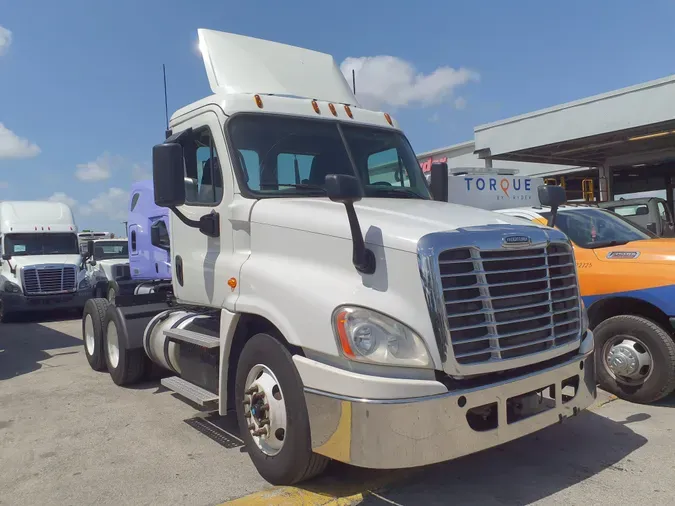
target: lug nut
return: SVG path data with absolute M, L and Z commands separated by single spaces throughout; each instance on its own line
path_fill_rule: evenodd
M 259 400 L 264 399 L 264 394 L 262 393 L 256 393 L 252 395 L 251 401 L 254 403 L 258 402 Z
M 258 387 L 257 386 L 253 386 L 244 392 L 246 393 L 244 394 L 248 395 L 252 395 L 258 391 Z
M 248 426 L 248 430 L 253 431 L 256 429 L 255 425 L 253 424 L 249 424 Z
M 270 424 L 270 420 L 266 418 L 261 420 L 260 419 L 259 425 L 263 426 L 264 425 L 268 425 Z
M 266 428 L 262 428 L 260 429 L 252 432 L 253 437 L 254 436 L 260 436 L 268 434 Z

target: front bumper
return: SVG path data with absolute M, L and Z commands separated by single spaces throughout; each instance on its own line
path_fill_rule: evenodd
M 48 310 L 66 309 L 78 309 L 83 308 L 87 300 L 92 297 L 92 288 L 66 294 L 40 295 L 33 295 L 27 296 L 23 294 L 11 293 L 2 293 L 3 309 L 5 313 L 11 313 Z
M 585 350 L 564 363 L 528 375 L 483 387 L 412 399 L 374 400 L 351 398 L 305 388 L 305 396 L 310 420 L 312 447 L 315 452 L 339 461 L 366 468 L 392 469 L 414 467 L 453 459 L 499 445 L 537 431 L 575 415 L 592 404 L 596 396 L 596 389 L 592 334 L 589 330 L 584 342 L 590 339 L 590 346 L 581 347 Z M 519 396 L 548 388 L 552 398 L 532 403 L 532 396 L 522 403 Z M 563 387 L 573 378 L 579 378 L 573 399 L 563 398 Z M 490 406 L 489 423 L 476 426 L 476 408 L 483 407 L 482 416 L 486 413 L 485 406 Z M 519 418 L 513 415 L 512 407 L 517 403 L 521 404 Z

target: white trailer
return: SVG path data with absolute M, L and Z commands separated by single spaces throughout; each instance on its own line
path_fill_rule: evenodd
M 166 140 L 153 148 L 154 195 L 157 205 L 170 209 L 170 246 L 173 274 L 171 295 L 118 296 L 113 306 L 103 299 L 89 300 L 83 322 L 86 355 L 93 369 L 107 369 L 116 384 L 140 382 L 150 360 L 173 373 L 161 383 L 204 409 L 235 410 L 248 454 L 263 477 L 274 484 L 293 484 L 320 473 L 330 459 L 368 468 L 405 468 L 447 460 L 495 446 L 560 422 L 590 405 L 596 395 L 592 340 L 579 294 L 573 253 L 568 239 L 559 231 L 487 211 L 449 204 L 441 186 L 433 185 L 434 200 L 409 142 L 389 114 L 362 109 L 330 55 L 238 35 L 199 29 L 199 42 L 213 94 L 173 113 Z M 399 174 L 384 178 L 381 167 L 389 162 Z
M 62 203 L 43 201 L 2 201 L 0 205 L 0 238 L 2 249 L 2 259 L 0 263 L 0 321 L 6 322 L 18 313 L 40 310 L 63 309 L 81 309 L 93 292 L 84 271 L 78 244 L 77 228 L 70 208 Z

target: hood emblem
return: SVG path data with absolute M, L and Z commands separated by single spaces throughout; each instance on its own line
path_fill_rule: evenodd
M 607 259 L 633 259 L 637 258 L 641 253 L 637 251 L 612 251 L 607 254 Z
M 532 243 L 530 237 L 523 235 L 509 235 L 511 236 L 506 236 L 502 238 L 502 247 L 514 246 L 518 246 Z

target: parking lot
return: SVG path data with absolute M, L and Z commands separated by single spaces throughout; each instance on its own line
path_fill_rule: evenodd
M 273 488 L 257 474 L 239 440 L 232 420 L 198 412 L 152 381 L 133 388 L 117 388 L 105 373 L 93 373 L 84 357 L 79 320 L 28 322 L 0 326 L 0 505 L 70 505 L 93 504 L 137 505 L 294 504 L 438 505 L 443 504 L 672 504 L 675 497 L 675 469 L 673 431 L 675 424 L 675 399 L 671 398 L 657 406 L 641 406 L 613 399 L 602 393 L 592 411 L 516 442 L 451 462 L 403 472 L 370 472 L 336 464 L 330 466 L 326 476 L 297 488 Z

